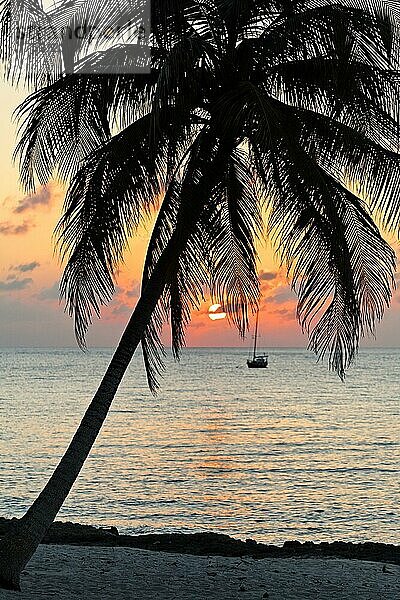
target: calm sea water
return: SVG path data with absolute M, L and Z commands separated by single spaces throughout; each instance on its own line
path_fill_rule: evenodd
M 292 539 L 400 542 L 400 458 L 400 350 L 363 351 L 344 385 L 309 353 L 301 350 L 271 350 L 268 370 L 247 370 L 246 351 L 238 349 L 192 349 L 185 352 L 180 365 L 170 362 L 159 396 L 155 399 L 147 390 L 140 356 L 135 358 L 101 434 L 59 517 L 95 524 L 114 525 L 127 532 L 203 531 L 210 530 L 277 543 Z M 92 350 L 86 356 L 74 349 L 61 350 L 1 349 L 0 354 L 0 516 L 20 516 L 40 491 L 69 441 L 111 356 L 111 350 Z

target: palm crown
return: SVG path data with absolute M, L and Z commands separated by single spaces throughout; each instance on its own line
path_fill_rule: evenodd
M 399 228 L 398 79 L 398 51 L 395 25 L 382 3 L 372 2 L 366 11 L 353 2 L 230 0 L 157 0 L 152 6 L 151 72 L 132 75 L 123 72 L 133 47 L 124 42 L 109 50 L 96 50 L 83 59 L 76 48 L 72 75 L 63 75 L 63 42 L 55 38 L 46 55 L 9 43 L 3 57 L 24 66 L 27 82 L 37 87 L 20 108 L 21 135 L 17 151 L 20 157 L 22 180 L 28 189 L 45 182 L 55 173 L 70 181 L 63 215 L 57 228 L 61 253 L 67 261 L 61 285 L 69 312 L 74 315 L 77 338 L 82 345 L 93 314 L 113 296 L 115 272 L 130 237 L 146 215 L 159 208 L 146 256 L 142 284 L 145 288 L 162 254 L 168 249 L 170 258 L 163 292 L 142 341 L 150 385 L 154 388 L 161 355 L 160 330 L 166 320 L 171 323 L 173 352 L 178 356 L 192 308 L 198 305 L 206 288 L 220 301 L 242 335 L 248 327 L 248 311 L 259 303 L 256 240 L 266 234 L 272 238 L 299 298 L 297 314 L 302 327 L 310 334 L 310 347 L 321 356 L 328 352 L 330 364 L 342 376 L 355 354 L 361 334 L 372 332 L 390 300 L 395 263 L 393 251 L 381 235 L 371 215 L 378 213 L 381 225 L 397 233 Z M 86 75 L 88 66 L 95 72 L 112 63 L 115 73 Z M 105 24 L 114 18 L 111 1 L 100 17 Z M 2 27 L 7 30 L 7 3 L 3 4 Z M 24 19 L 32 18 L 25 1 Z M 15 69 L 9 67 L 8 75 L 15 79 Z M 119 18 L 128 21 L 129 10 Z

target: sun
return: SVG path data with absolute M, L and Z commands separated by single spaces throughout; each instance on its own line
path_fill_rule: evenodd
M 219 320 L 225 319 L 226 317 L 226 313 L 222 311 L 221 306 L 221 304 L 214 304 L 209 307 L 208 314 L 209 318 L 214 321 Z

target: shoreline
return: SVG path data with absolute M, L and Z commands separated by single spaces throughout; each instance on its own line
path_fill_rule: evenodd
M 243 541 L 218 533 L 124 535 L 113 527 L 108 528 L 56 521 L 22 574 L 19 600 L 70 600 L 74 598 L 88 600 L 212 600 L 313 600 L 393 600 L 400 597 L 400 546 L 368 542 L 360 544 L 343 542 L 319 543 L 291 541 L 279 546 L 264 544 L 249 540 Z M 0 538 L 18 520 L 0 518 Z M 14 591 L 0 590 L 2 600 L 15 600 L 16 596 Z
M 116 527 L 98 527 L 78 523 L 55 521 L 41 544 L 48 545 L 57 545 L 131 548 L 150 551 L 202 556 L 247 557 L 256 559 L 271 558 L 335 558 L 390 563 L 400 566 L 400 545 L 372 542 L 358 543 L 339 541 L 317 543 L 310 541 L 300 542 L 296 540 L 287 541 L 281 546 L 263 543 L 250 539 L 240 540 L 225 534 L 210 532 L 188 534 L 188 533 L 120 534 Z M 18 520 L 0 517 L 0 537 L 4 535 Z

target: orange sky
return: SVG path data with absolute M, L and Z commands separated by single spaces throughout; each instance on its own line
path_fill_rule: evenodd
M 3 84 L 0 88 L 2 107 L 0 126 L 1 143 L 0 152 L 1 167 L 0 196 L 0 346 L 71 346 L 75 345 L 72 323 L 58 303 L 58 283 L 61 270 L 53 250 L 52 232 L 59 216 L 63 198 L 63 189 L 53 181 L 46 189 L 39 189 L 34 196 L 28 197 L 19 188 L 17 170 L 12 166 L 11 156 L 15 143 L 15 127 L 11 123 L 11 112 L 23 97 L 22 92 L 18 93 Z M 265 346 L 306 346 L 306 341 L 295 319 L 295 298 L 288 285 L 283 272 L 278 270 L 269 247 L 260 249 L 260 276 L 262 284 L 263 298 L 260 315 L 262 342 Z M 102 320 L 94 324 L 88 336 L 88 346 L 115 346 L 137 298 L 137 293 L 148 232 L 144 227 L 132 242 L 119 276 L 117 292 L 111 305 L 104 310 Z M 208 304 L 204 304 L 199 312 L 194 313 L 187 337 L 189 346 L 227 346 L 242 345 L 235 330 L 230 327 L 226 321 L 212 321 L 207 317 Z M 381 346 L 398 346 L 400 326 L 400 294 L 396 292 L 391 308 L 378 331 L 377 340 L 367 344 Z

